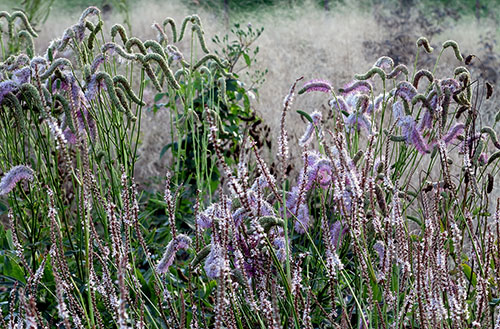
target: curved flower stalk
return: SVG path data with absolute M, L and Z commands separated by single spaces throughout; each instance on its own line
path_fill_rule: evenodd
M 187 25 L 189 22 L 193 24 L 194 25 L 198 25 L 202 31 L 202 29 L 201 20 L 199 16 L 195 14 L 185 17 L 181 25 L 181 28 L 180 33 L 178 37 L 178 42 L 182 41 L 183 38 L 187 27 Z M 164 24 L 165 26 L 165 22 L 164 20 Z
M 309 123 L 304 134 L 299 140 L 299 144 L 302 148 L 303 147 L 307 146 L 312 141 L 316 128 L 320 129 L 320 123 L 322 118 L 322 114 L 320 112 L 316 111 L 311 114 L 311 117 L 313 121 Z
M 120 24 L 114 24 L 111 29 L 110 32 L 112 38 L 113 44 L 115 41 L 115 39 L 117 35 L 119 35 L 122 41 L 123 45 L 124 45 L 127 43 L 128 39 L 126 31 L 124 27 Z
M 385 82 L 386 78 L 386 74 L 381 68 L 377 67 L 372 67 L 371 69 L 364 74 L 358 74 L 354 76 L 355 79 L 360 80 L 367 80 L 371 78 L 376 74 L 380 77 L 383 82 Z
M 90 83 L 87 87 L 87 91 L 88 93 L 86 98 L 91 97 L 96 94 L 102 80 L 105 85 L 112 104 L 121 112 L 125 113 L 131 121 L 135 121 L 137 118 L 133 114 L 129 108 L 124 106 L 120 101 L 116 93 L 113 80 L 109 74 L 105 72 L 100 72 L 92 76 Z
M 13 167 L 4 175 L 0 181 L 0 196 L 5 195 L 9 193 L 14 189 L 18 182 L 22 180 L 26 180 L 32 182 L 34 178 L 34 174 L 33 170 L 29 167 L 25 165 L 19 165 L 14 167 Z
M 325 80 L 314 79 L 305 83 L 303 87 L 299 90 L 298 94 L 308 93 L 314 91 L 318 91 L 326 93 L 331 93 L 332 89 L 331 83 Z
M 170 17 L 168 17 L 163 21 L 162 25 L 165 32 L 166 30 L 166 26 L 169 25 L 171 26 L 173 41 L 173 43 L 177 42 L 177 31 L 176 24 L 174 19 Z M 165 44 L 168 44 L 168 40 L 169 39 L 165 38 Z
M 393 59 L 387 56 L 382 56 L 375 62 L 373 66 L 376 67 L 378 67 L 384 69 L 390 69 L 392 70 L 394 66 L 394 62 Z
M 16 11 L 12 13 L 12 15 L 5 11 L 1 11 L 0 14 L 0 18 L 5 18 L 7 22 L 8 26 L 8 31 L 10 39 L 11 38 L 13 38 L 14 34 L 13 30 L 14 28 L 14 23 L 17 18 L 19 18 L 24 25 L 26 31 L 33 37 L 38 37 L 37 33 L 35 32 L 28 19 L 24 13 L 20 11 Z
M 181 249 L 186 250 L 190 247 L 191 243 L 192 243 L 191 238 L 183 234 L 179 234 L 174 238 L 170 241 L 166 248 L 163 256 L 156 268 L 157 273 L 161 274 L 165 274 L 173 263 L 174 262 L 176 253 Z
M 431 47 L 429 42 L 427 38 L 423 37 L 420 37 L 416 42 L 416 44 L 417 48 L 422 47 L 423 47 L 426 52 L 430 54 L 431 53 L 433 52 L 433 48 Z
M 33 58 L 35 50 L 35 46 L 34 42 L 33 37 L 28 31 L 24 30 L 18 32 L 18 36 L 19 40 L 24 40 L 26 47 L 27 55 L 31 58 Z
M 367 81 L 361 80 L 363 81 L 355 81 L 351 83 L 350 83 L 343 88 L 338 90 L 344 97 L 349 95 L 351 94 L 363 92 L 366 93 L 371 93 L 373 90 L 372 84 Z
M 163 57 L 159 55 L 154 53 L 147 54 L 149 55 L 142 56 L 138 54 L 137 57 L 142 64 L 146 67 L 150 61 L 156 61 L 162 70 L 168 81 L 171 87 L 179 91 L 180 86 L 176 80 L 168 64 Z M 161 87 L 159 85 L 154 73 L 150 76 L 155 86 L 155 87 L 161 91 Z
M 213 54 L 208 54 L 204 56 L 193 66 L 193 71 L 197 70 L 208 61 L 211 60 L 218 66 L 222 75 L 227 78 L 231 78 L 232 74 L 225 71 L 227 67 L 227 65 L 222 63 L 221 59 L 217 56 Z
M 453 49 L 455 56 L 456 57 L 458 61 L 463 62 L 463 57 L 460 51 L 459 47 L 456 41 L 452 40 L 447 40 L 443 44 L 442 43 L 443 51 L 447 48 L 451 47 Z
M 408 72 L 408 68 L 403 64 L 399 64 L 389 73 L 387 74 L 386 78 L 389 79 L 394 79 L 398 77 L 401 73 L 405 75 L 407 79 L 409 73 Z
M 421 78 L 426 77 L 430 84 L 431 83 L 434 81 L 434 77 L 432 73 L 429 71 L 425 69 L 422 69 L 417 72 L 416 73 L 413 80 L 413 86 L 416 88 L 418 88 L 419 80 L 420 82 Z

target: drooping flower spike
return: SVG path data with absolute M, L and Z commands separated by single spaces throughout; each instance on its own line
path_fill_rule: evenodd
M 33 181 L 34 177 L 34 172 L 30 167 L 23 165 L 17 165 L 19 166 L 12 167 L 2 178 L 0 182 L 0 195 L 6 195 L 14 189 L 18 182 L 22 180 Z

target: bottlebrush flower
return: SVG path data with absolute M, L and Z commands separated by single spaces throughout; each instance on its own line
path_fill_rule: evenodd
M 371 134 L 372 130 L 372 126 L 369 118 L 366 114 L 357 112 L 350 114 L 345 120 L 345 124 L 347 129 L 349 133 L 353 133 L 352 132 L 353 129 L 359 132 L 362 128 L 366 130 L 368 134 Z
M 313 79 L 315 80 L 311 80 L 304 85 L 302 89 L 298 92 L 298 94 L 309 93 L 307 92 L 318 91 L 326 93 L 327 93 L 331 92 L 332 88 L 331 83 L 325 80 Z
M 161 274 L 167 273 L 169 267 L 171 266 L 175 258 L 176 253 L 181 249 L 185 250 L 188 249 L 191 243 L 191 239 L 187 236 L 183 234 L 179 234 L 176 238 L 171 240 L 166 248 L 163 256 L 156 268 L 156 271 Z
M 8 80 L 0 82 L 0 103 L 2 102 L 5 95 L 16 90 L 18 88 L 18 84 L 11 80 Z
M 222 270 L 225 265 L 225 261 L 224 257 L 223 252 L 217 243 L 212 242 L 212 244 L 210 252 L 206 259 L 204 269 L 208 277 L 212 279 L 218 278 L 221 274 Z
M 311 117 L 313 121 L 314 122 L 310 122 L 304 134 L 299 140 L 299 144 L 302 148 L 303 147 L 307 145 L 311 142 L 314 135 L 314 133 L 313 135 L 315 129 L 319 124 L 321 120 L 322 116 L 320 112 L 316 111 L 312 113 Z
M 465 129 L 465 125 L 462 123 L 458 123 L 454 125 L 442 139 L 445 143 L 445 144 L 449 144 L 451 142 L 455 139 L 456 139 L 459 134 Z
M 363 80 L 361 81 L 355 80 L 345 85 L 340 91 L 344 96 L 352 94 L 355 94 L 365 92 L 371 92 L 373 89 L 372 85 L 367 81 Z
M 22 68 L 17 70 L 13 72 L 12 81 L 17 84 L 19 85 L 30 82 L 31 75 L 31 71 L 30 67 L 24 67 Z
M 34 176 L 34 172 L 30 167 L 23 165 L 19 165 L 10 169 L 3 177 L 0 182 L 0 195 L 5 195 L 12 191 L 16 185 L 20 180 L 24 180 L 33 181 Z
M 294 227 L 296 232 L 301 234 L 305 233 L 308 228 L 310 227 L 311 223 L 309 212 L 307 204 L 301 204 L 299 208 L 296 217 L 296 219 Z
M 403 82 L 398 83 L 395 94 L 395 96 L 399 96 L 406 100 L 409 104 L 417 93 L 417 91 L 413 85 L 406 81 L 401 81 Z
M 330 105 L 332 109 L 337 109 L 338 111 L 349 112 L 350 112 L 349 108 L 345 100 L 342 96 L 337 96 L 337 98 L 332 99 L 329 101 L 329 105 Z

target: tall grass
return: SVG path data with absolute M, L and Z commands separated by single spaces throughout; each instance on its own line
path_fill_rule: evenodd
M 52 42 L 42 58 L 22 51 L 24 43 L 36 34 L 27 22 L 13 25 L 23 14 L 1 14 L 13 27 L 3 36 L 0 130 L 1 201 L 9 220 L 0 233 L 3 327 L 164 328 L 500 328 L 498 301 L 500 278 L 500 200 L 492 193 L 500 170 L 500 145 L 495 130 L 500 114 L 487 126 L 478 121 L 481 106 L 492 100 L 493 86 L 468 70 L 479 59 L 463 55 L 455 40 L 436 45 L 421 37 L 407 48 L 417 49 L 413 65 L 396 64 L 386 55 L 356 70 L 361 73 L 338 85 L 324 79 L 293 79 L 287 95 L 273 95 L 281 101 L 275 159 L 279 165 L 271 167 L 262 153 L 271 152 L 239 129 L 239 156 L 229 155 L 227 112 L 230 101 L 248 90 L 226 90 L 237 74 L 228 70 L 232 63 L 207 50 L 204 25 L 196 14 L 188 16 L 179 24 L 157 25 L 158 41 L 129 37 L 122 26 L 114 24 L 109 35 L 105 32 L 98 8 L 90 7 L 59 39 Z M 162 199 L 151 196 L 147 201 L 134 180 L 145 91 L 156 89 L 170 115 L 170 126 L 164 133 L 171 134 L 173 165 L 167 171 Z M 289 122 L 299 101 L 315 93 L 324 98 L 325 109 L 298 108 L 305 124 L 290 129 Z M 289 172 L 291 132 L 297 133 L 301 160 L 296 175 Z M 420 67 L 418 58 L 438 54 L 430 67 Z M 181 53 L 179 40 L 189 39 L 189 46 Z M 449 54 L 453 60 L 441 62 Z

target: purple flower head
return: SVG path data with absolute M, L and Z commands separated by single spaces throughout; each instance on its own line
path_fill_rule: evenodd
M 22 68 L 17 70 L 13 72 L 12 79 L 16 84 L 21 85 L 25 83 L 29 83 L 31 78 L 31 71 L 30 67 L 24 67 Z
M 19 165 L 10 169 L 10 171 L 6 173 L 3 177 L 0 182 L 0 195 L 5 195 L 12 191 L 16 185 L 20 180 L 24 180 L 33 181 L 34 176 L 34 172 L 30 167 L 23 165 Z
M 448 132 L 442 139 L 444 141 L 446 145 L 453 141 L 455 139 L 456 139 L 459 134 L 465 129 L 465 125 L 462 123 L 456 123 Z
M 354 113 L 350 114 L 345 120 L 346 129 L 347 129 L 349 133 L 353 133 L 352 132 L 353 129 L 359 132 L 362 128 L 364 129 L 370 134 L 372 130 L 371 122 L 369 118 L 366 114 L 357 112 Z
M 342 94 L 344 96 L 352 94 L 363 93 L 368 93 L 372 91 L 373 89 L 372 85 L 368 81 L 364 80 L 358 81 L 360 80 L 355 80 L 345 85 L 340 91 Z
M 402 133 L 405 138 L 407 143 L 413 144 L 418 151 L 423 154 L 430 152 L 428 145 L 424 141 L 422 136 L 418 128 L 414 119 L 409 115 L 399 118 L 397 125 L 402 128 Z
M 382 56 L 376 61 L 374 65 L 375 67 L 379 67 L 383 69 L 392 69 L 394 65 L 394 63 L 393 59 L 387 56 Z
M 0 82 L 0 104 L 3 100 L 4 96 L 10 92 L 12 92 L 16 91 L 19 86 L 17 83 L 11 80 L 8 80 Z
M 306 232 L 306 230 L 310 227 L 311 223 L 309 212 L 307 205 L 308 204 L 302 204 L 301 206 L 300 204 L 296 217 L 296 219 L 294 227 L 296 232 L 302 234 Z
M 339 111 L 350 113 L 350 109 L 345 100 L 342 96 L 337 96 L 337 98 L 336 99 L 332 99 L 329 101 L 329 105 L 330 105 L 332 109 L 336 109 Z
M 431 129 L 432 128 L 433 116 L 430 110 L 428 109 L 427 109 L 424 114 L 424 115 L 420 124 L 419 130 L 422 131 L 426 128 L 429 129 Z
M 94 73 L 98 70 L 99 66 L 107 60 L 107 57 L 105 53 L 103 54 L 101 54 L 97 55 L 92 63 L 90 71 L 91 71 L 91 74 L 96 74 Z
M 460 83 L 455 79 L 450 78 L 448 79 L 441 80 L 440 86 L 443 93 L 445 92 L 445 89 L 449 89 L 452 93 L 452 94 L 456 92 L 456 91 L 460 89 Z
M 408 141 L 415 146 L 415 147 L 419 152 L 423 154 L 428 153 L 430 152 L 429 147 L 425 142 L 420 132 L 416 129 L 415 124 L 412 129 L 409 132 L 408 138 L 407 141 Z
M 322 188 L 325 188 L 329 186 L 332 180 L 332 170 L 331 161 L 325 159 L 318 161 L 317 168 L 317 173 L 318 171 L 317 178 L 316 178 Z
M 166 48 L 167 53 L 169 57 L 170 58 L 175 61 L 179 61 L 183 59 L 184 59 L 184 57 L 183 55 L 176 46 L 170 45 L 169 44 Z
M 377 253 L 379 259 L 379 263 L 382 264 L 384 257 L 385 253 L 385 249 L 384 245 L 382 241 L 377 241 L 373 246 L 373 248 Z
M 87 89 L 85 93 L 85 98 L 89 101 L 93 100 L 101 89 L 106 90 L 106 86 L 104 80 L 102 80 L 98 82 L 96 78 L 96 75 L 92 75 L 89 82 L 87 86 Z
M 30 64 L 31 69 L 35 69 L 35 67 L 38 67 L 38 70 L 44 70 L 47 65 L 47 60 L 43 57 L 38 56 L 31 59 Z
M 331 244 L 333 251 L 336 251 L 341 246 L 342 242 L 342 238 L 348 231 L 348 229 L 346 225 L 341 221 L 337 221 L 330 225 L 330 232 Z
M 395 96 L 399 96 L 404 99 L 408 102 L 410 103 L 415 95 L 417 94 L 417 91 L 413 85 L 406 81 L 402 81 L 400 82 L 399 82 L 396 89 Z
M 393 111 L 394 119 L 396 120 L 400 120 L 398 123 L 399 126 L 401 124 L 401 120 L 405 117 L 405 114 L 404 107 L 401 101 L 396 101 L 393 105 L 392 109 Z
M 307 145 L 312 141 L 314 134 L 315 129 L 319 124 L 321 120 L 322 116 L 320 112 L 316 111 L 311 114 L 311 117 L 313 121 L 309 123 L 304 134 L 299 140 L 299 144 L 302 148 L 303 147 Z
M 156 268 L 156 271 L 161 274 L 167 273 L 169 267 L 172 265 L 175 258 L 176 253 L 181 249 L 185 250 L 188 249 L 191 243 L 191 239 L 187 236 L 183 234 L 179 234 L 176 238 L 170 241 L 166 248 L 163 256 Z
M 72 26 L 73 33 L 77 41 L 78 42 L 82 42 L 85 36 L 85 23 L 81 24 L 76 24 Z
M 366 111 L 367 114 L 371 114 L 380 110 L 382 106 L 383 101 L 385 100 L 384 98 L 384 94 L 381 93 L 375 98 L 374 105 L 370 103 Z
M 204 211 L 199 213 L 197 219 L 197 224 L 203 229 L 207 229 L 211 227 L 213 219 L 219 211 L 218 206 L 217 204 L 212 204 Z
M 331 83 L 325 80 L 313 79 L 315 80 L 311 80 L 304 85 L 302 89 L 297 93 L 300 94 L 311 92 L 314 91 L 318 91 L 326 93 L 329 93 L 332 89 Z
M 214 242 L 212 238 L 212 243 L 210 252 L 206 259 L 204 269 L 208 277 L 212 279 L 215 279 L 219 277 L 225 265 L 225 262 L 223 252 L 218 244 Z
M 275 252 L 278 259 L 281 263 L 284 263 L 286 259 L 287 254 L 286 249 L 286 245 L 284 236 L 280 236 L 282 235 L 279 236 L 273 240 L 273 245 L 275 248 Z

